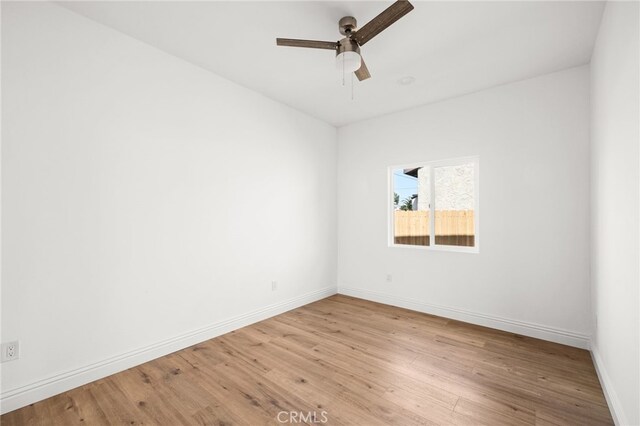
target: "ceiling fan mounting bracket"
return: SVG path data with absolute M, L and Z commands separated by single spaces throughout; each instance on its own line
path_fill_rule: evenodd
M 355 33 L 357 26 L 357 22 L 355 18 L 351 16 L 345 16 L 339 20 L 339 32 L 343 35 L 348 37 Z

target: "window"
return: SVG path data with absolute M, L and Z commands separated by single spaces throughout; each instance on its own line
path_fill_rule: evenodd
M 389 168 L 390 180 L 390 203 L 389 242 L 390 246 L 478 252 L 479 243 L 478 232 L 479 213 L 478 208 L 478 183 L 479 163 L 477 157 L 466 158 L 413 164 L 404 166 L 394 166 Z

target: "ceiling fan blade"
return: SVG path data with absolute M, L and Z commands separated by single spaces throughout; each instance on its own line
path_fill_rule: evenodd
M 397 1 L 357 31 L 354 38 L 361 47 L 363 45 L 415 8 L 408 0 L 397 0 Z
M 367 79 L 371 77 L 371 76 L 364 60 L 361 57 L 361 65 L 359 69 L 355 71 L 355 74 L 359 81 L 362 81 Z
M 332 50 L 336 51 L 338 44 L 337 42 L 310 40 L 293 39 L 277 38 L 276 40 L 278 46 L 285 46 L 296 47 L 311 48 Z

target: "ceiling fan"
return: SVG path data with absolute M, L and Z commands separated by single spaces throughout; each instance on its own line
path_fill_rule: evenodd
M 337 68 L 346 72 L 354 72 L 358 80 L 362 81 L 371 77 L 366 65 L 360 54 L 360 47 L 408 13 L 414 8 L 408 0 L 398 0 L 361 28 L 357 30 L 357 20 L 351 16 L 347 16 L 340 19 L 338 24 L 340 33 L 346 37 L 336 42 L 311 40 L 277 38 L 277 46 L 301 47 L 320 49 L 334 50 L 336 54 L 336 62 Z

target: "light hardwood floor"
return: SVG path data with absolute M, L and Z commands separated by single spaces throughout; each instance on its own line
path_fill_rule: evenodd
M 336 295 L 180 351 L 2 416 L 2 425 L 54 424 L 59 425 L 143 424 L 182 425 L 280 424 L 277 419 L 291 421 L 289 412 L 302 413 L 306 423 L 327 424 L 387 425 L 442 424 L 482 425 L 584 425 L 613 423 L 588 351 L 344 296 Z

